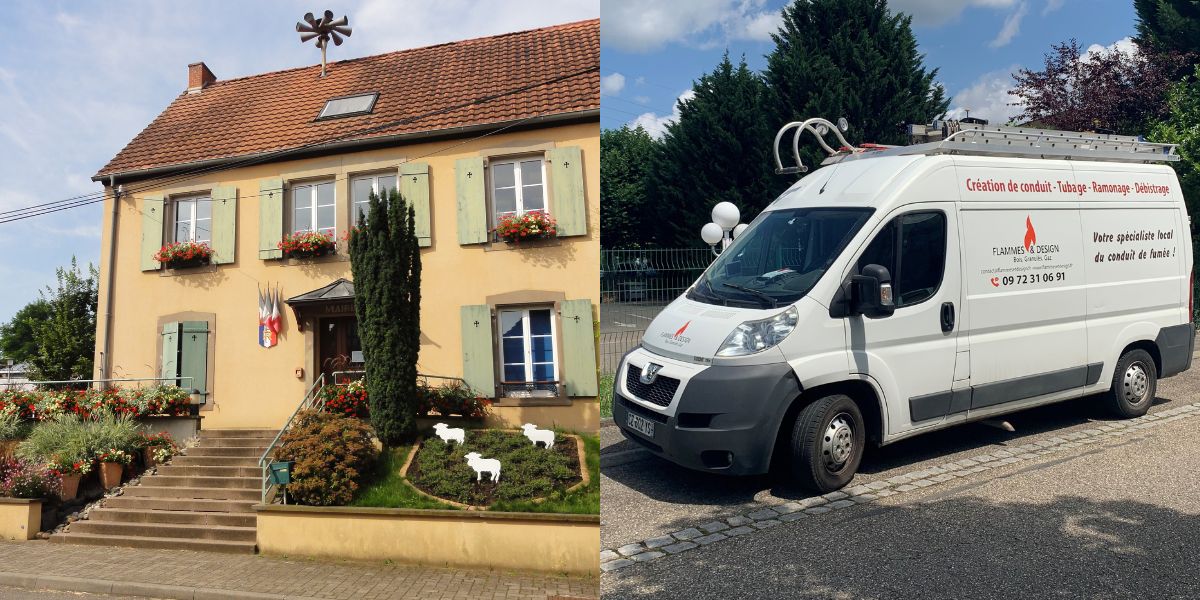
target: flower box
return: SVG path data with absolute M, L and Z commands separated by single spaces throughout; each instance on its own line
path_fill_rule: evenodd
M 206 242 L 176 242 L 164 246 L 152 257 L 166 268 L 177 269 L 192 268 L 209 264 L 212 257 L 212 250 Z
M 332 234 L 323 232 L 309 232 L 305 231 L 286 235 L 277 245 L 285 257 L 304 259 L 321 257 L 334 252 L 337 247 Z
M 507 243 L 518 243 L 522 241 L 554 238 L 557 234 L 557 226 L 555 220 L 546 213 L 541 211 L 531 211 L 520 214 L 502 216 L 493 231 L 499 239 Z

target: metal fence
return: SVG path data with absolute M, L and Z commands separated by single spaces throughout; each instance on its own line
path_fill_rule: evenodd
M 653 249 L 649 250 L 601 250 L 601 308 L 600 361 L 602 374 L 614 373 L 622 356 L 629 350 L 637 346 L 648 325 L 665 306 L 685 291 L 708 266 L 714 257 L 710 249 Z

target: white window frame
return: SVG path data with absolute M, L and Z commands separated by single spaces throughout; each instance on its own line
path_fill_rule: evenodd
M 310 231 L 324 231 L 336 236 L 338 220 L 337 215 L 337 190 L 336 179 L 323 179 L 291 184 L 289 192 L 290 197 L 288 207 L 291 233 L 295 234 Z M 334 222 L 331 227 L 317 229 L 317 222 L 318 208 L 325 205 L 318 205 L 315 192 L 317 187 L 325 184 L 331 184 L 333 192 L 333 214 Z M 310 222 L 302 229 L 296 221 L 296 193 L 303 188 L 310 188 L 314 191 L 310 195 Z
M 540 162 L 541 170 L 541 180 L 543 207 L 535 210 L 546 214 L 551 215 L 548 189 L 547 172 L 545 155 L 530 155 L 489 161 L 489 182 L 487 192 L 490 202 L 492 225 L 496 225 L 502 216 L 511 214 L 520 215 L 525 213 L 523 193 L 524 187 L 521 180 L 521 163 L 536 160 Z M 496 167 L 503 165 L 514 165 L 515 212 L 500 212 L 496 206 L 495 193 L 497 188 L 494 175 Z
M 170 225 L 170 233 L 172 241 L 176 243 L 189 242 L 212 244 L 213 230 L 213 218 L 211 194 L 198 194 L 172 198 L 172 217 Z M 208 221 L 208 229 L 209 235 L 208 239 L 197 239 L 197 212 L 198 202 L 207 200 L 210 207 Z M 179 239 L 178 230 L 181 213 L 180 208 L 182 203 L 191 203 L 190 215 L 186 220 L 189 226 L 189 239 Z
M 560 350 L 558 346 L 555 307 L 551 305 L 543 306 L 507 307 L 497 309 L 498 340 L 500 348 L 500 375 L 499 379 L 501 383 L 529 383 L 534 382 L 533 375 L 534 362 L 532 358 L 532 337 L 547 337 L 542 334 L 532 336 L 530 329 L 530 312 L 544 310 L 548 311 L 550 315 L 550 330 L 549 337 L 551 342 L 553 373 L 553 379 L 548 381 L 558 382 L 560 378 Z M 522 313 L 522 337 L 524 348 L 524 355 L 522 361 L 524 365 L 526 378 L 525 382 L 509 381 L 505 375 L 506 366 L 517 363 L 508 361 L 504 351 L 505 332 L 503 328 L 503 314 L 510 312 Z
M 399 189 L 400 177 L 397 171 L 386 171 L 384 172 L 366 173 L 357 175 L 352 177 L 350 187 L 350 205 L 351 213 L 350 222 L 354 227 L 359 225 L 358 218 L 359 210 L 354 195 L 355 183 L 365 180 L 370 180 L 372 192 L 378 195 L 380 194 L 379 181 L 380 177 L 392 177 L 395 181 L 395 189 Z

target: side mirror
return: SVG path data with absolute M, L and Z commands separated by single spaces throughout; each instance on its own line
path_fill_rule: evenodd
M 870 318 L 881 318 L 893 315 L 895 307 L 890 273 L 887 268 L 876 264 L 871 264 L 862 268 L 861 274 L 850 277 L 850 304 L 851 312 L 855 314 L 861 314 Z

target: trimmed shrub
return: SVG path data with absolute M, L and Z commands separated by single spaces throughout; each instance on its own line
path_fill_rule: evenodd
M 368 475 L 378 457 L 378 450 L 373 442 L 374 432 L 370 425 L 359 419 L 315 411 L 306 411 L 299 414 L 293 426 L 282 438 L 282 445 L 277 454 L 280 460 L 296 461 L 292 471 L 292 481 L 287 487 L 288 495 L 300 504 L 319 506 L 337 506 L 350 504 L 364 477 Z

